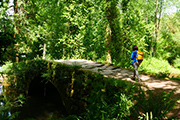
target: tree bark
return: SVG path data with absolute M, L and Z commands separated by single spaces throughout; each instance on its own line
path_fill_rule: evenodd
M 111 56 L 111 46 L 110 48 L 111 44 L 111 14 L 110 16 L 111 12 L 110 5 L 107 4 L 109 4 L 109 0 L 106 0 L 107 7 L 106 10 L 106 14 L 108 22 L 106 30 L 107 36 L 107 58 L 106 59 L 108 63 L 112 63 Z
M 153 56 L 155 56 L 156 52 L 157 41 L 158 29 L 158 25 L 157 18 L 158 6 L 159 2 L 160 1 L 156 0 L 156 4 L 155 13 L 154 24 L 155 22 L 155 32 L 154 43 Z M 151 44 L 152 44 L 152 43 L 151 42 Z
M 107 50 L 108 48 L 107 53 L 107 61 L 108 63 L 112 63 L 111 56 L 111 47 L 110 49 L 111 41 L 111 35 L 110 22 L 108 26 L 107 27 L 107 31 L 106 29 L 107 35 Z
M 43 59 L 45 59 L 46 53 L 46 44 L 44 44 L 43 53 Z
M 19 32 L 19 20 L 18 20 L 16 15 L 15 17 L 16 14 L 17 16 L 18 11 L 18 0 L 14 0 L 14 15 L 15 25 L 15 30 L 16 30 L 14 34 L 14 38 L 15 38 L 17 33 L 16 32 L 20 33 Z M 19 53 L 18 55 L 19 47 L 17 43 L 16 45 L 16 51 L 17 49 L 16 56 L 16 62 L 19 62 Z

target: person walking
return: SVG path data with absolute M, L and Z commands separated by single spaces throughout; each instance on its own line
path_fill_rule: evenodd
M 143 60 L 143 53 L 140 51 L 139 51 L 137 46 L 133 46 L 133 50 L 131 54 L 131 59 L 132 61 L 133 59 L 132 64 L 134 68 L 134 73 L 133 77 L 131 77 L 132 80 L 136 80 L 135 79 L 137 75 L 138 81 L 139 83 L 140 81 L 140 79 L 138 69 L 140 65 Z

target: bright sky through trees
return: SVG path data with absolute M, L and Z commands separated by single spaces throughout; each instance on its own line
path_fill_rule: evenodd
M 177 12 L 177 7 L 175 6 L 170 7 L 172 8 L 167 8 L 165 11 L 165 13 L 169 15 L 170 14 Z
M 14 6 L 13 1 L 15 0 L 11 0 L 9 1 L 9 5 L 11 8 L 6 12 L 10 15 L 13 15 L 14 13 L 13 4 Z
M 175 6 L 170 7 L 172 8 L 168 8 L 163 12 L 169 15 L 170 14 L 177 12 L 177 7 Z M 13 15 L 14 11 L 12 6 L 11 8 L 8 10 L 8 14 Z M 13 5 L 13 1 L 15 0 L 10 0 L 9 2 L 9 6 L 11 6 Z

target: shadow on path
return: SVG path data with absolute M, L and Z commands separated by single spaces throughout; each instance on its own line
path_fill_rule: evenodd
M 177 104 L 170 112 L 169 110 L 168 117 L 179 118 L 180 118 L 180 81 L 169 80 L 163 79 L 159 79 L 151 77 L 151 79 L 147 81 L 143 81 L 142 84 L 148 87 L 149 89 L 158 94 L 158 93 L 165 92 L 167 93 L 175 89 L 176 89 L 175 93 L 172 97 L 177 100 L 178 100 L 177 103 Z
M 112 77 L 117 79 L 126 80 L 132 82 L 137 82 L 130 79 L 133 75 L 133 71 L 125 69 L 121 69 L 121 68 L 110 65 L 105 64 L 91 61 L 79 59 L 75 59 L 77 60 L 59 60 L 49 61 L 52 62 L 57 62 L 69 65 L 78 65 L 82 67 L 84 69 L 89 70 L 94 72 L 98 72 L 105 76 L 106 77 Z M 141 85 L 146 86 L 151 90 L 157 93 L 165 92 L 169 92 L 176 88 L 176 91 L 174 96 L 172 97 L 177 98 L 179 98 L 180 96 L 180 81 L 176 81 L 163 79 L 159 79 L 154 77 L 147 76 L 149 75 L 140 74 L 141 81 L 140 84 L 143 84 Z M 168 116 L 177 117 L 175 118 L 180 118 L 180 98 L 178 102 L 178 103 L 174 109 L 169 112 Z M 144 88 L 146 88 L 145 86 Z

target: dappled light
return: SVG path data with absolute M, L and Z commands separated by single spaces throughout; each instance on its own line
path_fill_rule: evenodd
M 0 0 L 0 120 L 11 120 L 17 118 L 23 115 L 22 119 L 31 119 L 31 113 L 34 114 L 33 118 L 40 120 L 44 119 L 53 120 L 65 119 L 70 120 L 121 120 L 130 119 L 135 120 L 139 119 L 144 120 L 161 119 L 180 119 L 180 21 L 180 0 Z M 36 112 L 36 107 L 39 108 Z
M 105 76 L 105 77 L 109 77 L 118 79 L 130 81 L 130 82 L 135 83 L 136 81 L 131 80 L 130 77 L 133 76 L 133 71 L 131 70 L 126 69 L 122 69 L 116 66 L 105 64 L 97 62 L 84 60 L 79 59 L 77 60 L 74 59 L 70 60 L 55 60 L 50 62 L 56 62 L 65 64 L 70 65 L 74 65 L 81 66 L 83 69 L 88 70 L 99 73 Z M 143 88 L 146 90 L 148 89 L 146 87 L 156 93 L 167 92 L 167 93 L 175 89 L 176 89 L 175 94 L 173 97 L 177 98 L 179 100 L 176 106 L 168 115 L 178 117 L 180 117 L 180 97 L 180 81 L 170 80 L 158 78 L 160 79 L 158 79 L 154 77 L 148 76 L 150 75 L 140 74 L 141 81 L 139 84 L 143 85 L 141 86 L 147 86 Z M 174 113 L 174 114 L 172 113 L 173 111 Z
M 31 103 L 34 101 L 36 101 L 32 107 L 40 103 L 37 103 L 36 98 L 40 101 L 47 101 L 42 105 L 44 109 L 47 107 L 47 111 L 40 110 L 45 117 L 57 117 L 57 110 L 60 117 L 77 117 L 76 115 L 83 113 L 86 115 L 81 117 L 94 119 L 96 118 L 100 119 L 102 117 L 98 114 L 103 114 L 102 109 L 107 112 L 106 117 L 109 118 L 119 117 L 120 118 L 133 117 L 137 118 L 138 114 L 134 114 L 133 110 L 135 109 L 139 111 L 139 114 L 141 114 L 140 110 L 145 106 L 147 106 L 145 111 L 141 112 L 146 112 L 152 109 L 150 105 L 154 99 L 162 106 L 161 110 L 165 113 L 160 113 L 153 111 L 153 115 L 158 115 L 162 114 L 163 116 L 168 115 L 168 117 L 179 117 L 179 107 L 180 102 L 178 100 L 176 106 L 171 110 L 179 96 L 179 82 L 175 81 L 157 78 L 147 75 L 140 73 L 141 82 L 137 82 L 137 80 L 131 80 L 130 77 L 133 76 L 133 71 L 129 69 L 124 69 L 114 65 L 80 59 L 62 60 L 46 60 L 38 59 L 26 62 L 22 62 L 13 65 L 9 65 L 8 69 L 5 71 L 7 75 L 10 73 L 14 72 L 13 76 L 6 76 L 7 78 L 4 80 L 9 84 L 8 93 L 9 97 L 12 96 L 19 99 L 18 102 L 22 101 L 24 100 L 23 93 L 26 97 L 26 98 Z M 62 106 L 60 107 L 54 111 L 52 110 L 53 106 L 52 101 L 58 102 L 54 104 L 59 104 Z M 26 108 L 22 108 L 25 112 L 28 105 L 28 101 L 23 105 Z M 153 109 L 161 109 L 156 106 L 156 103 L 153 103 Z M 141 100 L 145 102 L 144 106 L 139 106 Z M 118 111 L 123 114 L 120 116 L 116 116 Z M 18 84 L 11 80 L 12 79 L 18 81 Z M 152 94 L 154 96 L 152 98 L 147 96 Z M 139 94 L 144 99 L 138 98 Z M 12 91 L 18 91 L 15 95 Z M 158 94 L 159 100 L 155 99 Z M 176 88 L 175 92 L 170 92 Z M 46 100 L 49 96 L 50 101 Z M 172 98 L 170 96 L 176 96 Z M 112 111 L 106 111 L 110 109 Z M 168 109 L 169 113 L 166 113 Z M 137 104 L 138 108 L 135 107 Z M 147 91 L 151 90 L 151 92 Z M 74 116 L 70 116 L 73 114 Z M 95 115 L 94 117 L 91 115 Z

